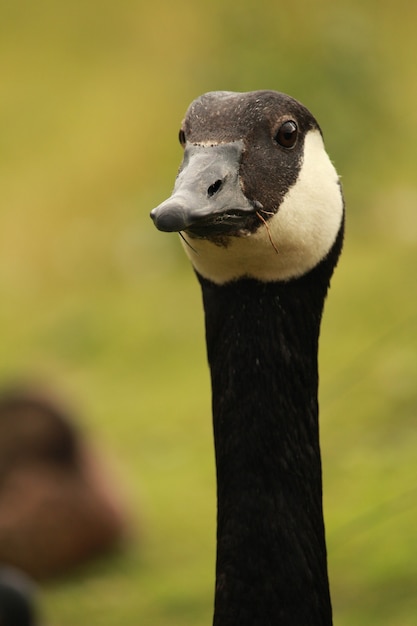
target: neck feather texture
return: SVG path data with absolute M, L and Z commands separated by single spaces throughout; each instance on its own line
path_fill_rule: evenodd
M 214 626 L 330 626 L 332 622 L 322 504 L 321 461 L 319 443 L 317 393 L 318 381 L 317 355 L 321 316 L 330 277 L 335 261 L 328 258 L 307 275 L 287 283 L 264 283 L 247 279 L 219 286 L 199 277 L 202 287 L 205 312 L 207 348 L 212 380 L 213 419 L 216 457 L 218 506 L 216 582 Z

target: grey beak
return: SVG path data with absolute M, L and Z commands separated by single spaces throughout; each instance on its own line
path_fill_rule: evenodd
M 177 232 L 185 230 L 203 220 L 208 220 L 222 214 L 229 212 L 249 213 L 254 211 L 254 205 L 245 196 L 240 185 L 239 170 L 243 147 L 241 140 L 231 143 L 208 145 L 187 145 L 185 150 L 184 157 L 171 197 L 152 210 L 151 215 L 155 225 L 159 230 L 169 232 Z

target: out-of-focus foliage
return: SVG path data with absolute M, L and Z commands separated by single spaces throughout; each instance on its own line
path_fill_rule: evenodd
M 181 626 L 210 624 L 214 572 L 215 492 L 208 375 L 205 360 L 201 303 L 197 285 L 175 237 L 155 232 L 147 213 L 169 193 L 181 155 L 176 138 L 181 119 L 191 99 L 208 90 L 278 89 L 297 97 L 313 111 L 322 126 L 328 149 L 342 176 L 348 212 L 346 249 L 334 278 L 324 320 L 321 349 L 321 410 L 326 514 L 335 623 L 343 625 L 413 626 L 416 620 L 417 376 L 417 186 L 416 182 L 417 98 L 415 29 L 417 8 L 405 2 L 307 0 L 284 3 L 271 0 L 197 3 L 190 0 L 143 2 L 128 1 L 3 0 L 0 6 L 0 362 L 1 383 L 28 376 L 62 389 L 81 403 L 89 430 L 116 458 L 123 489 L 128 492 L 142 535 L 125 553 L 41 590 L 46 623 L 70 626 L 75 624 Z

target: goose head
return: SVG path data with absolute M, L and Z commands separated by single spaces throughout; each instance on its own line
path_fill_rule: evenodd
M 319 263 L 330 251 L 343 224 L 344 203 L 338 175 L 326 152 L 320 127 L 310 111 L 296 100 L 284 94 L 273 91 L 238 92 L 208 92 L 190 104 L 178 136 L 185 152 L 171 196 L 150 213 L 158 230 L 180 233 L 186 251 L 196 271 L 205 278 L 220 285 L 243 277 L 264 281 L 285 281 L 305 274 Z

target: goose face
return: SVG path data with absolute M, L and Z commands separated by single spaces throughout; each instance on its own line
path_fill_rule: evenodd
M 245 93 L 213 92 L 203 95 L 190 105 L 180 131 L 180 141 L 184 148 L 184 156 L 171 197 L 152 211 L 151 216 L 157 228 L 164 231 L 181 232 L 185 249 L 195 268 L 202 276 L 220 284 L 243 277 L 250 277 L 265 281 L 286 280 L 301 275 L 314 267 L 329 252 L 341 227 L 343 212 L 343 199 L 337 174 L 325 150 L 320 129 L 315 119 L 303 105 L 286 95 L 271 90 Z

